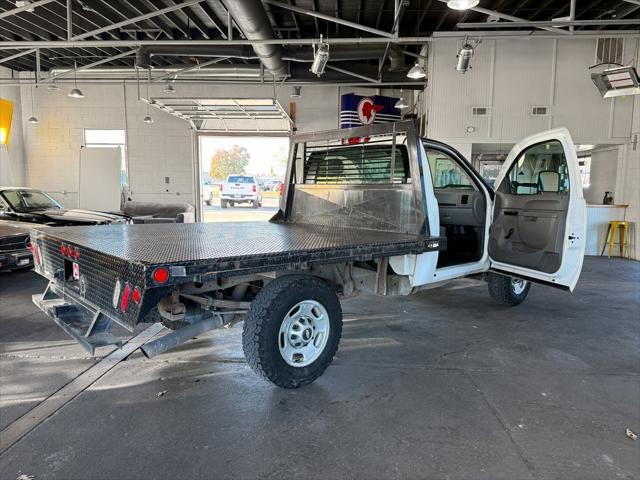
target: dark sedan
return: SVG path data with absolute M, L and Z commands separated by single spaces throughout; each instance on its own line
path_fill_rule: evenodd
M 53 226 L 92 225 L 122 223 L 130 223 L 128 217 L 114 213 L 75 209 L 66 210 L 60 203 L 44 191 L 30 188 L 6 187 L 0 187 L 0 220 L 35 223 Z
M 0 221 L 0 271 L 6 271 L 31 267 L 33 264 L 33 257 L 30 248 L 30 241 L 29 228 L 23 224 L 15 222 Z

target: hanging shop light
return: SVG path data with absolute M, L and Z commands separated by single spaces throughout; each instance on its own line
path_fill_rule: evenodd
M 46 88 L 50 91 L 60 91 L 60 87 L 55 82 L 53 82 Z
M 401 111 L 409 108 L 409 106 L 404 99 L 402 89 L 401 91 L 401 96 L 399 100 L 395 103 L 394 107 L 399 110 L 401 110 Z
M 31 116 L 27 121 L 28 123 L 33 124 L 37 124 L 39 123 L 39 119 L 34 115 L 34 111 L 33 92 L 33 86 L 30 87 L 31 107 Z
M 85 96 L 83 92 L 78 88 L 77 83 L 77 64 L 78 63 L 74 62 L 74 87 L 68 94 L 69 97 L 74 98 L 80 99 L 85 98 Z
M 148 79 L 146 86 L 146 97 L 147 104 L 146 111 L 146 115 L 143 119 L 143 122 L 147 124 L 152 124 L 154 121 L 152 117 L 150 115 L 149 106 L 151 102 L 149 95 L 149 87 L 150 79 Z
M 419 63 L 417 60 L 416 62 L 412 68 L 411 68 L 407 74 L 407 77 L 413 79 L 421 79 L 426 77 L 426 73 L 424 69 Z
M 301 96 L 301 86 L 294 86 L 291 94 L 290 95 L 291 98 L 300 98 Z
M 168 81 L 167 83 L 164 89 L 163 88 L 163 93 L 171 94 L 175 93 L 175 89 Z
M 464 10 L 469 9 L 475 7 L 479 4 L 479 0 L 447 0 L 447 6 L 452 9 L 457 10 Z
M 329 59 L 329 45 L 327 42 L 323 42 L 323 38 L 321 34 L 320 38 L 320 42 L 316 45 L 314 45 L 314 59 L 310 69 L 311 72 L 315 74 L 319 77 L 324 73 L 325 67 Z

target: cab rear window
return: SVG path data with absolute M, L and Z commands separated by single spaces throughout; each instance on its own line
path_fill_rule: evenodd
M 410 178 L 407 151 L 405 145 L 357 145 L 345 147 L 307 147 L 304 163 L 303 183 L 308 184 L 374 184 L 409 183 Z M 392 166 L 392 155 L 394 158 Z
M 227 183 L 243 183 L 248 184 L 255 183 L 254 181 L 254 177 L 248 176 L 229 176 L 227 180 Z

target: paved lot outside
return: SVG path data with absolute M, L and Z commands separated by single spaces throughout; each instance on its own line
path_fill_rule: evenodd
M 278 211 L 279 199 L 275 198 L 264 198 L 262 207 L 255 209 L 249 204 L 243 204 L 222 209 L 217 198 L 212 205 L 204 207 L 204 218 L 205 222 L 245 221 L 267 221 Z
M 296 391 L 281 390 L 257 378 L 243 361 L 240 326 L 199 336 L 174 351 L 149 361 L 136 352 L 47 419 L 0 456 L 0 478 L 12 480 L 22 473 L 48 479 L 314 478 L 540 479 L 640 479 L 640 442 L 627 439 L 625 429 L 640 430 L 640 263 L 618 259 L 588 258 L 575 294 L 534 285 L 526 302 L 517 308 L 498 307 L 489 298 L 484 283 L 462 282 L 409 297 L 384 299 L 363 295 L 344 302 L 345 324 L 340 350 L 332 366 L 316 383 Z M 30 303 L 30 295 L 43 289 L 46 282 L 31 272 L 0 276 L 0 429 L 33 412 L 32 408 L 96 362 Z

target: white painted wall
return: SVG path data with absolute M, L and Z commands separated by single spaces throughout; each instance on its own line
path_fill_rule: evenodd
M 601 149 L 592 152 L 591 157 L 590 184 L 589 188 L 584 189 L 584 194 L 587 204 L 601 204 L 606 191 L 615 192 L 619 152 L 617 147 Z
M 8 145 L 0 145 L 0 186 L 25 186 L 25 161 L 22 116 L 22 101 L 20 87 L 4 86 L 0 84 L 0 98 L 13 102 L 13 113 L 11 133 Z M 11 71 L 0 66 L 0 77 L 5 78 L 11 78 Z
M 590 79 L 588 67 L 595 63 L 596 39 L 528 39 L 486 40 L 476 48 L 471 70 L 464 75 L 454 70 L 455 56 L 461 44 L 461 40 L 440 38 L 432 42 L 429 67 L 429 136 L 449 143 L 514 143 L 529 135 L 546 129 L 564 126 L 569 129 L 576 143 L 593 144 L 618 144 L 628 140 L 631 130 L 633 97 L 603 100 Z M 552 115 L 546 117 L 532 117 L 530 111 L 532 106 L 550 106 Z M 471 110 L 475 106 L 489 107 L 491 115 L 487 117 L 474 117 Z M 631 58 L 637 39 L 626 39 L 624 58 Z M 475 127 L 474 133 L 467 133 L 467 126 Z
M 40 119 L 40 125 L 24 124 L 25 133 L 24 142 L 27 161 L 26 185 L 49 191 L 67 207 L 72 208 L 77 206 L 79 152 L 84 140 L 83 129 L 127 129 L 127 147 L 131 196 L 134 200 L 167 202 L 183 200 L 194 204 L 193 138 L 188 123 L 151 107 L 150 112 L 155 121 L 152 125 L 141 122 L 147 111 L 146 105 L 137 100 L 137 86 L 83 84 L 78 84 L 87 98 L 75 99 L 67 97 L 67 85 L 56 93 L 43 88 L 34 90 L 35 112 Z M 302 97 L 297 99 L 297 122 L 298 132 L 333 129 L 338 127 L 339 111 L 339 94 L 351 92 L 374 94 L 375 90 L 347 88 L 341 91 L 336 87 L 309 87 L 302 89 Z M 274 86 L 238 86 L 230 85 L 178 85 L 174 96 L 210 98 L 230 97 L 245 98 L 272 98 L 274 93 Z M 289 109 L 291 87 L 278 86 L 275 94 L 285 110 Z M 163 85 L 153 85 L 148 93 L 152 97 L 168 96 L 162 93 Z M 22 87 L 22 95 L 28 95 L 28 87 Z M 147 95 L 144 86 L 141 94 Z M 167 176 L 170 184 L 164 183 Z

